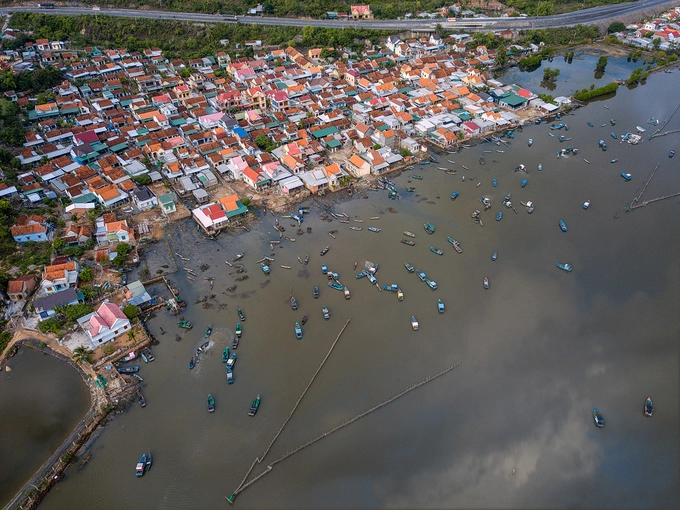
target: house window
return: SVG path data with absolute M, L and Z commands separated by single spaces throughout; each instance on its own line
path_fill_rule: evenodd
M 124 330 L 127 330 L 128 329 L 128 325 L 125 325 L 124 328 Z
M 119 330 L 115 330 L 114 333 L 116 336 L 119 332 Z

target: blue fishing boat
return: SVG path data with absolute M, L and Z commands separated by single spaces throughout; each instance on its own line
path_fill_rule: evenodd
M 621 172 L 621 177 L 625 179 L 623 180 L 629 181 L 632 179 L 632 175 L 629 173 Z
M 673 158 L 676 152 L 675 150 L 671 150 L 668 155 L 669 158 Z
M 382 229 L 378 228 L 372 226 L 370 226 L 366 229 L 372 232 L 377 233 L 381 231 L 381 230 Z
M 420 280 L 422 281 L 426 281 L 427 277 L 425 273 L 421 271 L 417 271 L 417 275 Z
M 565 131 L 569 131 L 570 127 L 569 128 L 568 124 L 565 123 L 564 127 Z
M 606 143 L 602 145 L 602 149 L 603 151 L 607 151 L 607 145 Z
M 242 334 L 242 326 L 240 322 L 236 325 L 235 329 L 235 333 L 238 338 L 240 338 Z
M 233 370 L 237 358 L 237 354 L 234 350 L 226 364 L 226 367 L 232 370 Z
M 139 461 L 136 465 L 135 473 L 137 477 L 139 477 L 143 476 L 146 470 L 147 456 L 145 452 L 141 457 Z
M 330 281 L 332 282 L 328 282 L 328 286 L 336 290 L 342 291 L 344 290 L 344 286 L 338 282 L 336 281 Z
M 358 272 L 355 276 L 356 279 L 360 279 L 365 277 L 367 276 L 367 272 L 364 270 L 359 273 Z
M 438 288 L 437 283 L 433 280 L 428 279 L 426 278 L 425 282 L 432 290 L 436 290 Z
M 266 273 L 266 275 L 270 274 L 270 267 L 263 262 L 261 263 L 261 267 L 265 275 Z
M 513 132 L 512 130 L 507 132 L 507 136 L 512 139 L 514 139 L 515 135 L 514 130 Z
M 497 179 L 495 177 L 492 181 L 492 185 L 495 187 L 497 187 L 498 183 Z
M 559 222 L 559 226 L 562 231 L 563 232 L 567 232 L 567 227 L 564 221 L 560 219 Z
M 319 297 L 319 290 L 318 286 L 314 286 L 313 293 L 313 295 L 315 299 Z
M 439 313 L 443 313 L 444 311 L 444 305 L 440 298 L 437 302 L 438 308 Z
M 496 261 L 498 256 L 497 252 L 493 252 L 492 257 L 491 255 L 491 260 L 494 261 Z
M 328 271 L 328 269 L 326 265 L 322 265 L 321 268 L 322 274 L 326 275 Z
M 521 186 L 522 188 L 526 187 L 528 181 L 527 179 L 523 179 L 521 182 Z
M 409 273 L 413 273 L 415 270 L 413 266 L 407 262 L 404 262 L 404 265 L 406 269 Z
M 615 139 L 617 139 L 617 136 L 615 132 L 611 132 L 611 137 Z
M 412 175 L 412 179 L 421 180 L 424 178 L 420 175 Z
M 618 158 L 613 158 L 615 159 L 610 160 L 610 164 L 611 163 L 613 164 L 618 162 Z
M 584 210 L 588 209 L 590 205 L 590 200 L 588 200 L 584 202 L 583 207 Z
M 451 195 L 451 199 L 454 200 L 459 196 L 459 191 L 454 191 Z
M 297 339 L 302 339 L 303 335 L 301 327 L 299 323 L 300 322 L 295 322 L 295 334 Z
M 196 358 L 192 356 L 189 363 L 189 368 L 192 369 L 195 367 L 196 362 Z
M 647 397 L 644 407 L 644 414 L 649 417 L 652 417 L 653 413 L 653 403 L 651 397 Z
M 602 428 L 604 425 L 604 419 L 600 414 L 597 409 L 593 408 L 593 418 L 596 425 L 598 427 Z
M 131 374 L 135 373 L 139 371 L 139 367 L 137 366 L 132 366 L 128 367 L 121 367 L 117 368 L 118 372 L 120 373 Z
M 234 382 L 234 377 L 233 372 L 230 367 L 226 367 L 226 375 L 227 383 L 229 384 L 233 384 Z
M 528 145 L 529 147 L 532 146 L 533 142 L 533 138 L 529 138 L 528 141 Z
M 330 313 L 327 307 L 328 306 L 323 306 L 322 311 L 324 319 L 327 320 L 330 318 Z
M 429 246 L 430 250 L 431 251 L 436 254 L 441 256 L 443 255 L 443 251 L 433 246 Z
M 561 263 L 557 263 L 557 266 L 558 268 L 567 272 L 571 272 L 572 270 L 572 266 L 568 263 L 563 264 Z
M 603 139 L 599 139 L 598 142 L 598 144 L 601 148 L 605 143 Z
M 428 234 L 432 234 L 435 232 L 435 228 L 433 224 L 431 223 L 427 223 L 425 224 L 424 225 L 424 229 Z
M 496 216 L 496 221 L 501 221 L 501 220 L 503 216 L 502 210 L 501 212 L 500 210 Z
M 595 126 L 590 122 L 587 122 L 587 125 L 592 128 L 593 127 Z
M 298 304 L 294 296 L 291 296 L 290 298 L 290 302 L 291 306 L 294 311 L 298 309 Z
M 223 351 L 222 360 L 223 363 L 227 363 L 227 362 L 229 358 L 229 348 L 227 345 Z

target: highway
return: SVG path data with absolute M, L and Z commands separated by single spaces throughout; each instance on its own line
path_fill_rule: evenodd
M 678 2 L 666 0 L 639 0 L 634 2 L 596 7 L 564 14 L 540 17 L 510 18 L 468 18 L 453 22 L 442 20 L 381 20 L 349 21 L 249 16 L 237 16 L 240 23 L 263 25 L 296 26 L 307 26 L 337 28 L 347 27 L 386 30 L 433 29 L 438 23 L 447 29 L 486 30 L 545 28 L 585 24 L 613 20 L 619 17 L 666 5 L 670 7 Z M 84 7 L 59 7 L 52 9 L 41 9 L 36 6 L 19 6 L 0 9 L 0 14 L 5 15 L 9 11 L 16 12 L 23 11 L 38 12 L 50 15 L 104 15 L 133 18 L 163 19 L 213 23 L 218 22 L 233 23 L 216 14 L 146 10 L 118 9 L 108 9 L 94 10 Z M 481 25 L 474 28 L 465 25 L 471 22 Z

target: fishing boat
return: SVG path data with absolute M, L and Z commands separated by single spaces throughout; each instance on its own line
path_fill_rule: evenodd
M 292 297 L 291 295 L 290 299 L 290 303 L 293 310 L 297 310 L 298 309 L 298 305 L 296 300 L 293 295 Z
M 404 266 L 409 273 L 413 273 L 415 271 L 414 266 L 413 266 L 407 262 L 404 262 Z
M 308 319 L 308 316 L 306 315 L 304 315 L 301 321 L 301 324 L 304 325 L 305 325 Z
M 195 367 L 196 363 L 196 358 L 192 356 L 189 363 L 189 368 L 192 369 Z
M 493 252 L 491 258 L 492 261 L 496 261 L 498 256 L 497 252 Z
M 562 231 L 563 232 L 567 232 L 567 227 L 564 221 L 560 219 L 559 222 L 559 226 Z
M 572 266 L 568 263 L 563 263 L 565 264 L 559 263 L 556 264 L 558 268 L 567 272 L 571 272 L 572 270 Z
M 243 253 L 239 253 L 231 260 L 234 262 L 241 260 L 244 256 L 244 254 Z
M 207 399 L 207 409 L 209 413 L 210 413 L 214 412 L 215 408 L 215 402 L 213 396 L 210 394 L 208 394 Z
M 149 361 L 149 360 L 145 353 L 143 351 L 141 354 L 142 360 L 146 363 L 150 362 Z
M 625 179 L 623 180 L 629 181 L 632 179 L 632 175 L 629 173 L 621 172 L 621 177 Z
M 343 290 L 344 296 L 346 300 L 349 300 L 351 297 L 351 295 L 349 290 L 346 286 Z
M 135 473 L 137 477 L 139 477 L 143 476 L 146 470 L 146 466 L 147 456 L 145 452 L 141 457 L 139 461 L 136 465 L 136 468 Z
M 403 231 L 403 234 L 408 237 L 415 238 L 416 236 L 417 235 L 413 233 L 408 231 Z
M 425 231 L 429 234 L 433 234 L 435 232 L 435 228 L 433 224 L 431 223 L 428 223 L 424 224 L 424 226 Z
M 150 452 L 147 452 L 147 458 L 145 464 L 146 469 L 147 473 L 151 469 L 153 462 L 152 456 Z
M 615 158 L 611 160 L 610 159 L 610 163 L 612 163 L 613 164 L 618 162 L 618 160 L 619 159 Z
M 136 379 L 141 382 L 143 382 L 144 381 L 142 377 L 137 374 L 132 374 L 132 377 Z
M 421 281 L 425 281 L 427 278 L 426 274 L 424 272 L 420 271 L 416 271 L 416 273 L 418 277 Z
M 489 289 L 489 281 L 488 277 L 484 277 L 483 282 L 484 289 Z
M 586 200 L 583 204 L 583 209 L 585 210 L 589 208 L 590 204 L 590 200 Z
M 295 322 L 295 334 L 297 339 L 302 339 L 303 333 L 299 322 Z
M 485 161 L 484 157 L 480 157 L 479 160 L 480 165 L 485 165 Z
M 602 151 L 607 151 L 607 145 L 606 143 L 602 145 Z
M 644 407 L 644 414 L 649 417 L 652 417 L 653 411 L 653 404 L 652 399 L 651 397 L 647 397 Z
M 364 270 L 355 275 L 356 280 L 357 279 L 360 279 L 365 277 L 367 276 L 367 272 Z
M 496 216 L 496 221 L 501 221 L 503 215 L 502 210 L 501 212 L 500 210 Z
M 587 125 L 592 128 L 593 127 L 595 126 L 590 122 L 587 122 Z
M 450 237 L 447 237 L 448 242 L 451 243 L 454 249 L 457 253 L 462 253 L 462 248 L 460 247 L 460 243 L 456 240 Z
M 613 119 L 608 120 L 613 127 L 616 123 L 617 122 Z
M 521 182 L 521 186 L 522 188 L 526 187 L 528 181 L 527 179 L 523 179 Z
M 615 132 L 611 132 L 610 134 L 613 139 L 617 139 L 617 136 Z
M 438 288 L 437 284 L 434 280 L 426 279 L 425 281 L 428 286 L 433 290 L 435 290 Z
M 382 229 L 378 228 L 372 226 L 370 226 L 366 229 L 372 232 L 377 233 L 381 231 L 381 230 Z
M 420 165 L 426 166 L 424 165 L 429 165 L 430 163 L 430 161 L 422 161 L 421 160 Z
M 206 338 L 206 339 L 210 337 L 212 332 L 212 328 L 210 324 L 206 329 L 204 334 L 204 338 Z
M 443 255 L 443 251 L 433 246 L 429 246 L 430 250 L 431 251 L 436 254 L 441 256 Z
M 241 307 L 237 307 L 237 313 L 240 321 L 245 321 L 246 319 L 245 315 L 244 314 L 240 308 Z
M 676 152 L 675 150 L 671 150 L 668 155 L 669 158 L 673 158 Z
M 318 286 L 314 286 L 313 291 L 313 295 L 316 300 L 319 296 L 319 288 Z
M 326 265 L 322 265 L 321 268 L 322 274 L 326 275 L 328 271 L 327 267 Z
M 232 349 L 235 350 L 236 350 L 239 344 L 239 338 L 238 336 L 234 336 L 232 342 Z
M 529 147 L 532 146 L 533 142 L 533 138 L 529 138 L 528 141 L 528 145 Z
M 270 274 L 270 267 L 266 264 L 263 261 L 261 264 L 261 267 L 265 275 L 266 273 L 266 275 Z
M 598 427 L 602 428 L 604 425 L 604 419 L 600 414 L 597 409 L 593 408 L 593 418 L 596 425 Z
M 647 130 L 646 129 L 640 126 L 636 126 L 636 131 L 637 129 L 638 133 L 643 133 Z
M 185 321 L 180 321 L 178 322 L 178 326 L 185 329 L 192 329 L 193 326 L 191 322 L 187 320 L 183 320 Z
M 242 334 L 242 326 L 240 322 L 236 325 L 235 329 L 235 333 L 238 338 L 240 338 Z
M 328 246 L 327 246 L 322 250 L 320 251 L 320 255 L 323 256 L 329 251 L 330 247 Z
M 498 182 L 496 178 L 495 177 L 492 181 L 492 183 L 493 187 L 497 187 L 498 183 Z
M 330 318 L 330 313 L 327 307 L 325 306 L 323 306 L 322 311 L 324 319 L 327 320 Z
M 412 328 L 414 331 L 418 331 L 419 329 L 419 324 L 415 316 L 412 316 L 411 319 L 411 324 Z
M 237 359 L 237 353 L 234 351 L 232 351 L 231 355 L 228 361 L 227 362 L 226 366 L 232 370 L 233 370 L 234 366 Z
M 140 391 L 137 395 L 138 402 L 140 406 L 142 408 L 146 406 L 146 402 L 141 392 Z
M 409 192 L 413 192 L 415 191 L 415 187 L 408 187 L 404 189 L 406 190 L 404 191 Z
M 226 346 L 223 351 L 222 360 L 223 363 L 225 363 L 228 361 L 229 357 L 229 348 L 230 347 Z
M 130 367 L 121 367 L 117 368 L 118 372 L 121 373 L 127 374 L 131 374 L 135 373 L 139 371 L 139 367 L 137 366 L 132 366 Z
M 553 137 L 556 136 L 552 133 L 549 133 L 548 132 L 549 136 Z
M 420 175 L 411 175 L 412 179 L 421 180 L 424 178 Z
M 444 305 L 440 298 L 439 300 L 438 298 L 437 304 L 439 313 L 443 313 L 444 311 Z
M 402 292 L 401 288 L 398 288 L 397 292 L 397 296 L 399 301 L 403 301 L 404 297 L 403 290 Z
M 451 195 L 451 199 L 454 200 L 459 196 L 459 191 L 454 191 Z
M 233 384 L 234 380 L 234 377 L 233 372 L 230 367 L 226 367 L 226 375 L 227 383 L 229 384 Z
M 336 281 L 330 281 L 332 282 L 328 282 L 328 286 L 336 290 L 342 291 L 344 290 L 344 286 L 338 282 Z
M 255 416 L 259 408 L 260 402 L 260 395 L 258 394 L 253 401 L 249 410 L 248 413 L 249 416 Z
M 207 351 L 210 342 L 208 341 L 207 341 L 197 348 L 196 353 L 198 355 Z

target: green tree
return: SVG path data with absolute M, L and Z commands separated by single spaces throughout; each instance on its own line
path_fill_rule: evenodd
M 604 71 L 608 63 L 608 58 L 605 56 L 600 56 L 596 65 L 596 69 L 599 70 Z
M 658 37 L 657 37 L 653 39 L 652 43 L 654 47 L 657 51 L 661 43 L 661 39 Z
M 495 62 L 497 66 L 502 67 L 506 65 L 508 60 L 507 50 L 505 46 L 504 47 L 503 45 L 498 48 L 496 53 Z
M 544 70 L 544 80 L 549 81 L 555 81 L 557 76 L 559 76 L 560 72 L 560 70 L 547 67 Z
M 89 267 L 87 268 L 82 270 L 79 275 L 80 280 L 84 282 L 89 282 L 93 280 L 94 274 L 93 268 Z
M 53 247 L 55 251 L 59 251 L 65 247 L 66 243 L 63 238 L 58 237 L 53 240 Z
M 607 29 L 607 33 L 611 34 L 612 33 L 622 32 L 626 30 L 625 24 L 624 23 L 619 21 L 614 21 L 616 22 L 611 23 Z
M 86 347 L 80 346 L 74 349 L 72 357 L 76 364 L 87 363 L 91 363 L 91 352 Z
M 137 317 L 139 313 L 139 309 L 137 306 L 129 304 L 123 308 L 123 312 L 126 316 L 127 318 L 131 320 Z
M 275 146 L 271 139 L 267 136 L 263 134 L 259 136 L 255 139 L 255 142 L 258 147 L 264 151 L 269 152 L 273 150 Z
M 79 303 L 72 305 L 67 305 L 59 308 L 57 312 L 63 314 L 66 319 L 71 322 L 74 322 L 78 319 L 94 311 L 91 305 L 84 303 Z
M 144 173 L 145 174 L 138 175 L 131 177 L 132 181 L 139 185 L 147 185 L 151 184 L 152 180 L 150 176 L 148 174 Z

